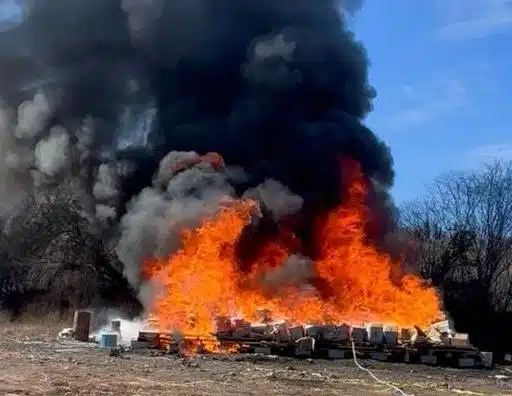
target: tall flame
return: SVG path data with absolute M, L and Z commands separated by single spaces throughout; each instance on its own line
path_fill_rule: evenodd
M 301 285 L 283 285 L 277 292 L 267 293 L 260 280 L 267 271 L 282 266 L 291 253 L 286 245 L 276 241 L 266 244 L 249 272 L 241 272 L 238 265 L 235 248 L 242 231 L 259 211 L 258 203 L 245 199 L 234 200 L 196 229 L 183 231 L 182 249 L 166 260 L 148 262 L 145 266 L 146 273 L 163 288 L 163 293 L 154 300 L 152 312 L 161 328 L 172 329 L 191 336 L 209 336 L 214 330 L 214 319 L 218 316 L 235 316 L 254 321 L 259 310 L 263 308 L 270 310 L 274 316 L 296 324 L 318 323 L 355 323 L 372 322 L 393 324 L 399 326 L 426 326 L 439 317 L 440 303 L 436 290 L 428 286 L 417 275 L 405 274 L 398 281 L 390 277 L 390 272 L 398 266 L 389 256 L 380 252 L 366 241 L 364 229 L 368 213 L 366 202 L 366 184 L 358 164 L 351 162 L 343 164 L 348 174 L 347 196 L 343 205 L 332 211 L 321 224 L 317 233 L 318 256 L 314 263 L 314 287 Z

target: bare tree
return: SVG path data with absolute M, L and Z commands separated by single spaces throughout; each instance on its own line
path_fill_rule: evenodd
M 512 162 L 495 161 L 473 172 L 450 173 L 439 178 L 429 188 L 427 194 L 423 199 L 404 205 L 400 211 L 400 224 L 416 242 L 418 268 L 422 275 L 430 279 L 441 289 L 445 296 L 445 304 L 455 310 L 464 308 L 492 312 L 506 312 L 512 308 Z
M 41 310 L 65 311 L 71 308 L 124 302 L 136 304 L 135 294 L 122 276 L 121 268 L 114 253 L 107 249 L 104 242 L 91 225 L 84 214 L 79 200 L 65 186 L 45 194 L 27 198 L 23 206 L 23 210 L 7 221 L 0 239 L 0 304 L 15 315 L 19 314 L 29 304 L 36 302 Z

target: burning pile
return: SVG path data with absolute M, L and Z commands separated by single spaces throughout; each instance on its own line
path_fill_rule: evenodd
M 258 309 L 269 309 L 274 317 L 295 324 L 379 322 L 399 326 L 430 324 L 440 312 L 437 293 L 416 276 L 403 273 L 385 238 L 395 226 L 394 206 L 389 193 L 394 181 L 393 159 L 386 144 L 364 125 L 364 118 L 371 109 L 375 91 L 368 81 L 368 61 L 366 51 L 347 27 L 347 16 L 362 4 L 359 0 L 287 1 L 265 0 L 175 0 L 171 1 L 93 0 L 78 3 L 60 0 L 20 1 L 22 18 L 0 34 L 0 70 L 9 77 L 0 81 L 0 174 L 2 202 L 13 201 L 12 212 L 25 195 L 52 194 L 54 188 L 66 182 L 84 205 L 80 213 L 92 222 L 91 232 L 116 247 L 117 258 L 123 263 L 124 274 L 145 307 L 157 318 L 158 326 L 186 335 L 207 336 L 214 331 L 214 319 L 222 316 L 255 321 Z
M 236 317 L 255 322 L 262 308 L 270 311 L 273 317 L 284 320 L 292 325 L 309 324 L 332 324 L 385 323 L 403 327 L 419 326 L 426 327 L 440 316 L 440 304 L 436 291 L 414 275 L 404 274 L 398 279 L 392 279 L 391 275 L 397 265 L 387 254 L 381 253 L 367 241 L 364 230 L 368 214 L 366 181 L 357 162 L 345 160 L 341 162 L 345 174 L 347 196 L 342 205 L 328 213 L 317 225 L 315 240 L 317 255 L 311 260 L 301 257 L 301 250 L 293 250 L 281 239 L 266 242 L 249 270 L 242 272 L 237 255 L 237 245 L 245 228 L 261 216 L 258 203 L 250 199 L 236 198 L 224 202 L 220 209 L 197 228 L 183 231 L 182 246 L 177 252 L 165 259 L 150 261 L 144 266 L 145 275 L 163 289 L 153 302 L 152 311 L 159 328 L 173 330 L 188 336 L 207 337 L 215 332 L 215 320 L 219 317 Z M 285 277 L 277 284 L 270 280 L 280 278 L 279 273 L 289 271 L 286 267 L 300 264 L 304 267 L 294 269 L 295 274 L 302 272 L 301 277 L 292 279 Z

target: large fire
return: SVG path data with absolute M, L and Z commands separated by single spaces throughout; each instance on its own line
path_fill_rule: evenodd
M 228 316 L 254 321 L 261 309 L 268 309 L 274 317 L 296 324 L 359 324 L 368 322 L 390 324 L 398 326 L 427 326 L 440 316 L 440 303 L 436 290 L 415 275 L 405 274 L 398 280 L 390 276 L 391 271 L 399 266 L 389 256 L 380 252 L 366 241 L 364 230 L 368 212 L 366 204 L 366 184 L 360 168 L 351 161 L 343 165 L 348 173 L 347 196 L 343 205 L 329 213 L 319 227 L 316 244 L 319 253 L 313 264 L 314 280 L 311 285 L 289 284 L 278 285 L 271 293 L 262 281 L 265 274 L 280 268 L 292 253 L 288 245 L 277 241 L 269 243 L 262 249 L 250 271 L 241 271 L 236 256 L 236 244 L 243 230 L 259 213 L 258 203 L 247 199 L 236 199 L 224 205 L 217 213 L 196 229 L 183 231 L 182 249 L 166 260 L 148 262 L 144 267 L 145 273 L 164 290 L 153 302 L 152 312 L 160 328 L 175 330 L 188 336 L 207 337 L 214 332 L 215 317 Z

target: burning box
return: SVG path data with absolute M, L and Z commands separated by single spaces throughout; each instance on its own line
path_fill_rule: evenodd
M 441 335 L 435 328 L 431 327 L 427 332 L 426 335 L 428 339 L 430 342 L 439 344 L 440 343 L 444 343 L 443 339 L 441 336 Z
M 398 330 L 396 327 L 392 326 L 388 326 L 384 328 L 384 343 L 387 345 L 396 345 L 398 342 Z
M 223 334 L 227 334 L 232 333 L 233 329 L 230 318 L 225 316 L 220 316 L 215 319 L 215 333 Z
M 301 326 L 297 326 L 289 329 L 290 333 L 290 337 L 291 341 L 295 341 L 301 338 L 305 337 L 306 334 L 304 328 Z
M 153 347 L 157 347 L 158 345 L 159 334 L 155 331 L 140 331 L 138 337 L 137 341 L 141 342 L 145 342 L 152 346 Z
M 351 332 L 351 337 L 352 341 L 359 343 L 364 342 L 366 339 L 366 331 L 364 328 L 360 327 L 352 327 Z
M 256 312 L 256 314 L 260 323 L 267 323 L 272 321 L 271 311 L 267 309 L 258 309 Z
M 275 326 L 275 329 L 273 333 L 274 338 L 279 342 L 289 342 L 291 341 L 290 332 L 288 327 L 286 323 L 280 323 Z
M 322 331 L 322 326 L 310 325 L 309 324 L 306 328 L 306 336 L 308 337 L 319 338 Z
M 251 325 L 250 330 L 250 337 L 253 338 L 260 338 L 264 337 L 267 331 L 267 326 L 265 325 Z
M 400 332 L 400 341 L 404 343 L 408 343 L 412 342 L 414 336 L 416 332 L 413 329 L 409 328 L 402 328 Z
M 351 329 L 349 325 L 343 324 L 344 325 L 335 326 L 335 329 L 333 334 L 332 339 L 336 341 L 346 341 L 350 339 L 350 331 Z
M 233 323 L 234 330 L 233 331 L 233 337 L 240 338 L 245 338 L 250 336 L 251 334 L 251 324 L 248 322 L 242 319 L 236 319 Z
M 309 336 L 319 339 L 323 339 L 333 341 L 344 341 L 350 339 L 350 326 L 343 324 L 345 325 L 338 325 L 340 326 L 332 325 L 312 326 L 307 329 L 306 334 Z
M 154 331 L 140 331 L 138 337 L 138 341 L 155 342 L 158 340 L 158 332 Z
M 447 320 L 440 321 L 432 324 L 431 327 L 433 328 L 441 334 L 445 333 L 450 334 L 452 334 L 454 326 L 453 325 L 453 321 L 446 319 Z
M 320 337 L 327 340 L 333 340 L 336 332 L 336 326 L 332 325 L 323 325 L 325 326 L 321 326 L 319 333 Z
M 384 333 L 383 326 L 379 325 L 371 325 L 367 327 L 368 336 L 368 340 L 370 343 L 377 344 L 382 344 L 384 339 Z
M 155 316 L 151 316 L 147 318 L 147 323 L 146 327 L 149 329 L 154 329 L 158 327 L 158 320 Z
M 301 357 L 311 357 L 315 349 L 315 339 L 312 337 L 304 337 L 296 341 L 296 346 L 295 355 Z

